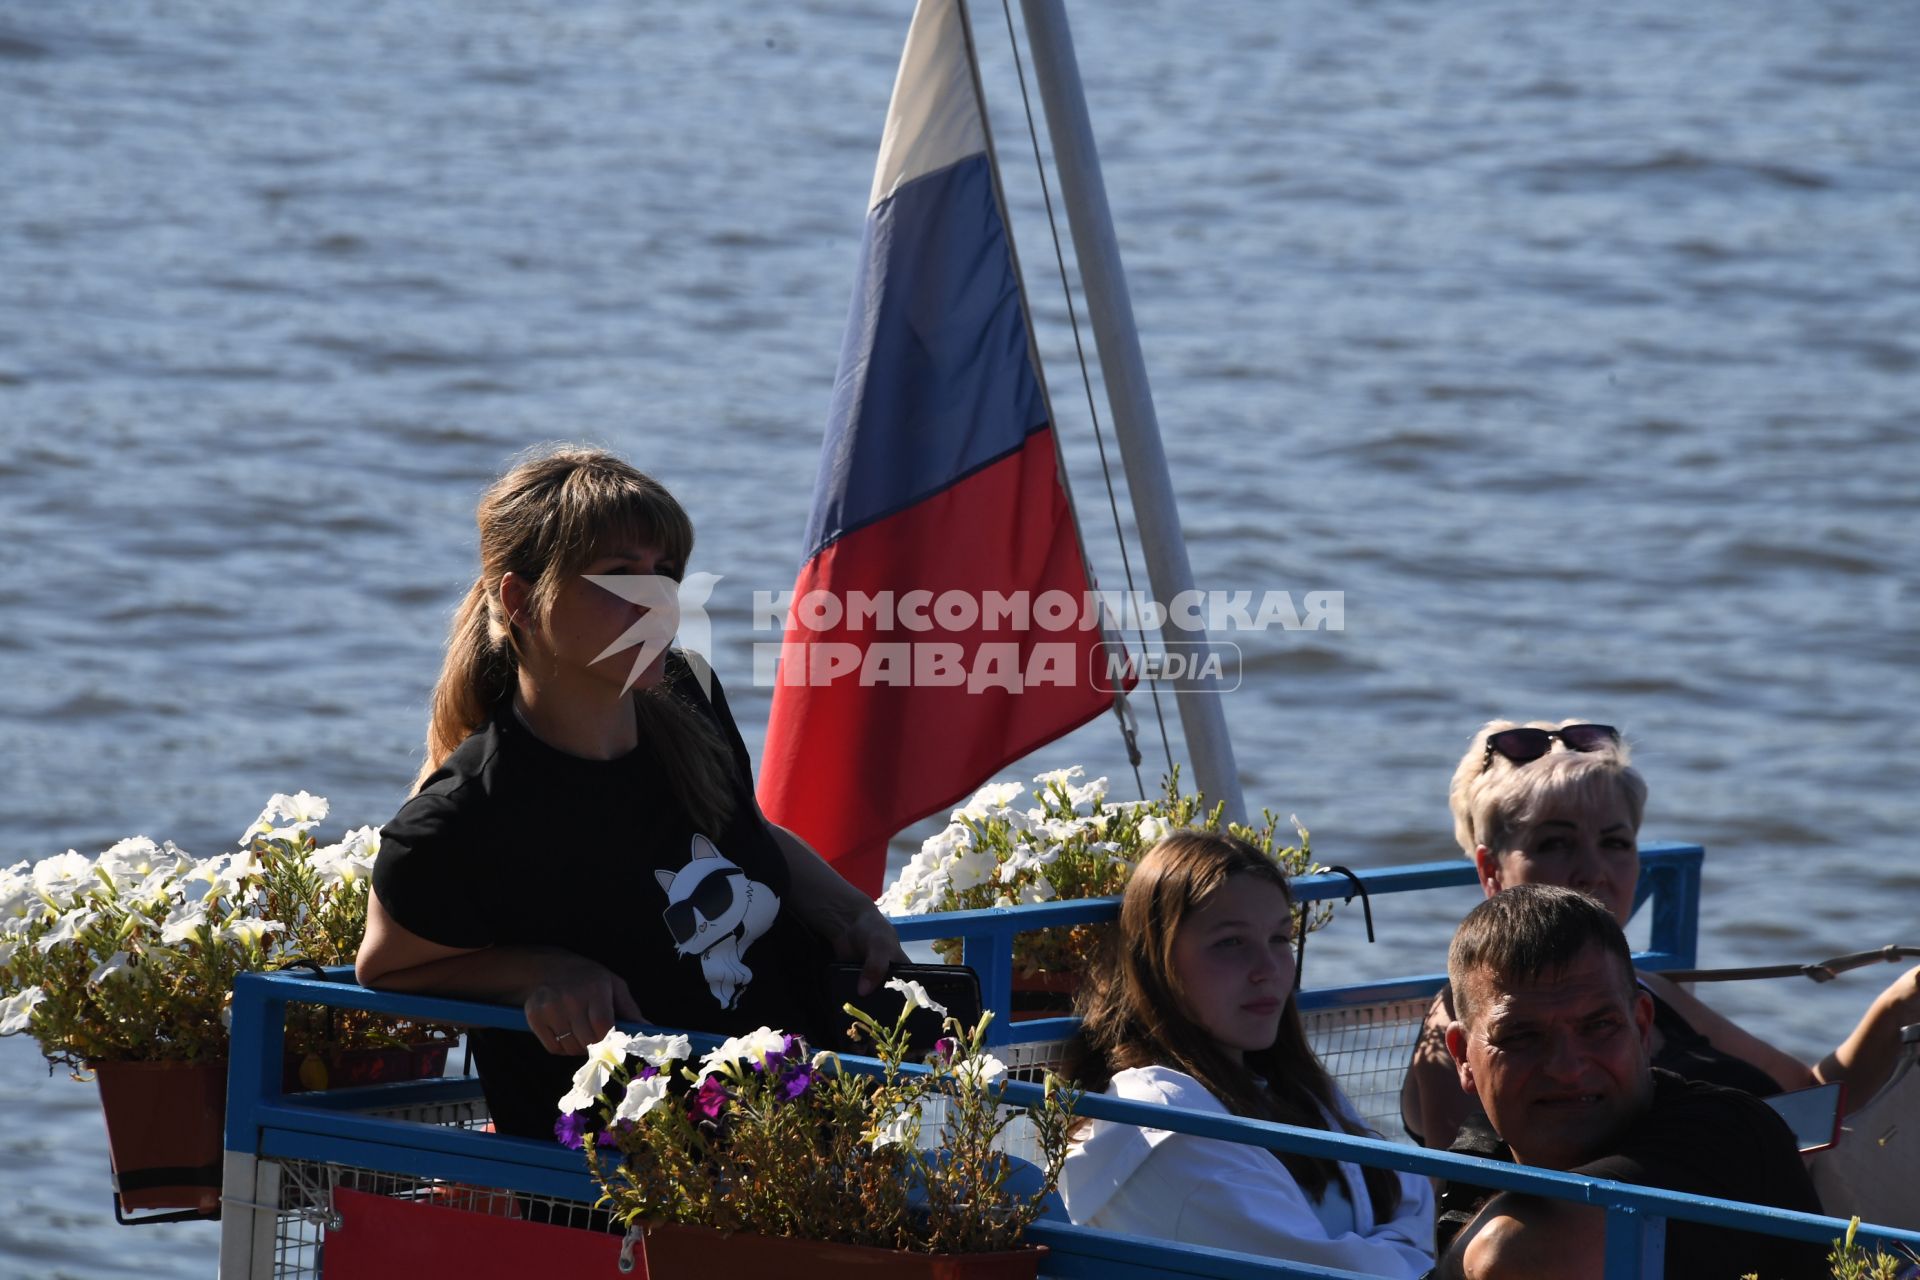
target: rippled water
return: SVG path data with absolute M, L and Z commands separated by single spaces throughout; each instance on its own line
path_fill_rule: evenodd
M 1920 15 L 1909 7 L 1838 3 L 1435 6 L 1378 2 L 1085 6 L 1075 30 L 1196 575 L 1209 588 L 1346 592 L 1344 632 L 1242 634 L 1247 682 L 1226 707 L 1252 802 L 1301 815 L 1326 859 L 1362 866 L 1448 855 L 1445 779 L 1469 732 L 1488 715 L 1587 715 L 1625 726 L 1654 785 L 1647 834 L 1709 845 L 1703 958 L 1737 964 L 1920 939 L 1912 712 L 1919 704 L 1914 493 L 1920 488 Z M 734 703 L 757 741 L 768 699 L 748 685 L 751 590 L 790 586 L 905 4 L 720 9 L 395 0 L 319 5 L 0 4 L 0 388 L 0 858 L 32 858 L 141 831 L 206 854 L 225 848 L 275 789 L 329 794 L 342 825 L 383 820 L 412 776 L 447 614 L 471 571 L 472 501 L 516 449 L 555 436 L 610 443 L 664 478 L 693 511 Z M 0 1274 L 207 1275 L 211 1228 L 103 1229 L 105 1156 L 91 1090 L 43 1077 L 29 1045 L 0 1042 L 0 1105 L 8 1116 Z M 1087 533 L 1105 585 L 1122 581 L 1034 180 L 998 10 L 978 15 L 1006 174 Z M 1746 1024 L 1809 1056 L 1830 1046 L 1885 973 L 1822 987 L 1713 993 Z M 1384 939 L 1370 954 L 1345 923 L 1317 944 L 1314 979 L 1431 967 L 1459 901 L 1379 907 Z M 1110 727 L 1095 725 L 1034 760 L 1126 772 Z

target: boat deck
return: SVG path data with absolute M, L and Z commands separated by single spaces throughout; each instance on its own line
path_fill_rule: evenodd
M 286 974 L 243 974 L 235 989 L 226 1143 L 221 1275 L 228 1280 L 321 1276 L 328 1233 L 341 1227 L 335 1199 L 347 1190 L 489 1213 L 523 1213 L 534 1203 L 542 1220 L 583 1225 L 597 1192 L 577 1151 L 477 1131 L 486 1117 L 476 1079 L 455 1078 L 287 1096 L 280 1089 L 283 1020 L 288 1003 L 310 1002 L 468 1025 L 525 1029 L 519 1008 L 366 990 L 341 969 L 323 979 Z M 1575 1200 L 1607 1211 L 1607 1280 L 1661 1276 L 1665 1221 L 1674 1217 L 1824 1243 L 1845 1233 L 1844 1221 L 1431 1152 L 1406 1144 L 1089 1096 L 1077 1108 L 1085 1115 L 1544 1195 Z M 1363 1115 L 1384 1134 L 1399 1135 L 1397 1093 L 1414 1035 L 1443 974 L 1433 973 L 1384 982 L 1304 990 L 1300 999 L 1317 1049 Z M 1059 1277 L 1339 1277 L 1347 1272 L 1094 1231 L 1053 1217 L 1034 1224 L 1030 1238 L 1051 1248 L 1042 1274 Z M 908 918 L 895 921 L 906 941 L 961 937 L 991 1009 L 1010 1009 L 1012 938 L 1025 930 L 1114 918 L 1116 898 Z M 1691 844 L 1643 848 L 1640 902 L 1651 914 L 1651 943 L 1636 959 L 1645 968 L 1682 968 L 1694 965 L 1702 850 Z M 1044 1063 L 1072 1025 L 1071 1018 L 1018 1022 L 997 1019 L 988 1033 L 996 1052 L 1016 1067 Z M 1453 861 L 1356 874 L 1372 897 L 1473 884 L 1471 865 Z M 1301 901 L 1343 898 L 1353 890 L 1348 878 L 1330 873 L 1294 882 Z M 1859 1240 L 1920 1248 L 1920 1233 L 1866 1226 Z M 1017 1081 L 1007 1086 L 1010 1106 L 1038 1102 L 1040 1086 Z M 854 1069 L 878 1069 L 873 1060 L 848 1058 Z M 710 1047 L 719 1037 L 694 1035 L 696 1048 Z

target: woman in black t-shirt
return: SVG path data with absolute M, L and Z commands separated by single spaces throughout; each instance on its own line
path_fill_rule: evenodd
M 384 830 L 357 976 L 368 986 L 521 1004 L 531 1033 L 475 1032 L 474 1045 L 497 1130 L 548 1137 L 579 1056 L 621 1019 L 736 1035 L 762 1025 L 824 1031 L 823 968 L 832 955 L 862 963 L 870 987 L 902 956 L 895 933 L 876 907 L 792 834 L 763 820 L 753 797 L 751 764 L 719 685 L 702 661 L 669 648 L 678 620 L 675 591 L 693 544 L 692 528 L 681 506 L 658 483 L 606 452 L 564 447 L 517 466 L 493 486 L 479 504 L 481 571 L 456 616 L 429 723 L 426 765 L 410 800 Z

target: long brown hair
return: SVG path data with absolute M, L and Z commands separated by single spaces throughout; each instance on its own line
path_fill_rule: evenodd
M 1194 1017 L 1173 965 L 1175 936 L 1194 912 L 1235 875 L 1252 875 L 1275 885 L 1292 901 L 1285 873 L 1270 858 L 1243 839 L 1211 832 L 1185 829 L 1163 838 L 1142 857 L 1123 894 L 1118 929 L 1110 934 L 1105 962 L 1096 968 L 1078 999 L 1081 1026 L 1068 1047 L 1066 1065 L 1070 1078 L 1089 1091 L 1104 1090 L 1118 1071 L 1145 1066 L 1168 1066 L 1194 1078 L 1236 1114 L 1326 1131 L 1329 1115 L 1342 1132 L 1375 1137 L 1343 1114 L 1333 1083 L 1310 1047 L 1293 993 L 1288 995 L 1274 1044 L 1235 1061 Z M 1276 1151 L 1275 1155 L 1316 1202 L 1337 1175 L 1332 1160 Z M 1400 1205 L 1400 1182 L 1390 1170 L 1362 1167 L 1377 1221 L 1386 1221 Z
M 416 790 L 468 736 L 480 729 L 518 681 L 520 633 L 506 616 L 500 600 L 500 579 L 510 571 L 532 584 L 527 609 L 543 627 L 564 584 L 614 547 L 638 544 L 660 551 L 660 571 L 679 579 L 693 548 L 693 529 L 685 511 L 662 485 L 609 452 L 575 446 L 555 446 L 518 463 L 487 490 L 476 509 L 481 570 L 454 617 L 442 671 L 433 694 L 424 766 L 414 783 Z M 696 824 L 716 834 L 733 811 L 733 764 L 728 747 L 697 711 L 668 692 L 665 683 L 636 699 L 640 738 L 663 764 L 672 789 Z M 669 656 L 669 671 L 687 660 L 677 653 Z

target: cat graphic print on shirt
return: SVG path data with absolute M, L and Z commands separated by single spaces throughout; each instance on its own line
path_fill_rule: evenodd
M 726 858 L 703 834 L 692 836 L 690 862 L 676 873 L 657 869 L 654 873 L 669 902 L 663 916 L 680 956 L 698 956 L 710 991 L 722 1009 L 733 1009 L 754 975 L 742 958 L 750 946 L 770 928 L 779 911 L 780 901 L 766 884 L 749 879 L 744 870 Z

